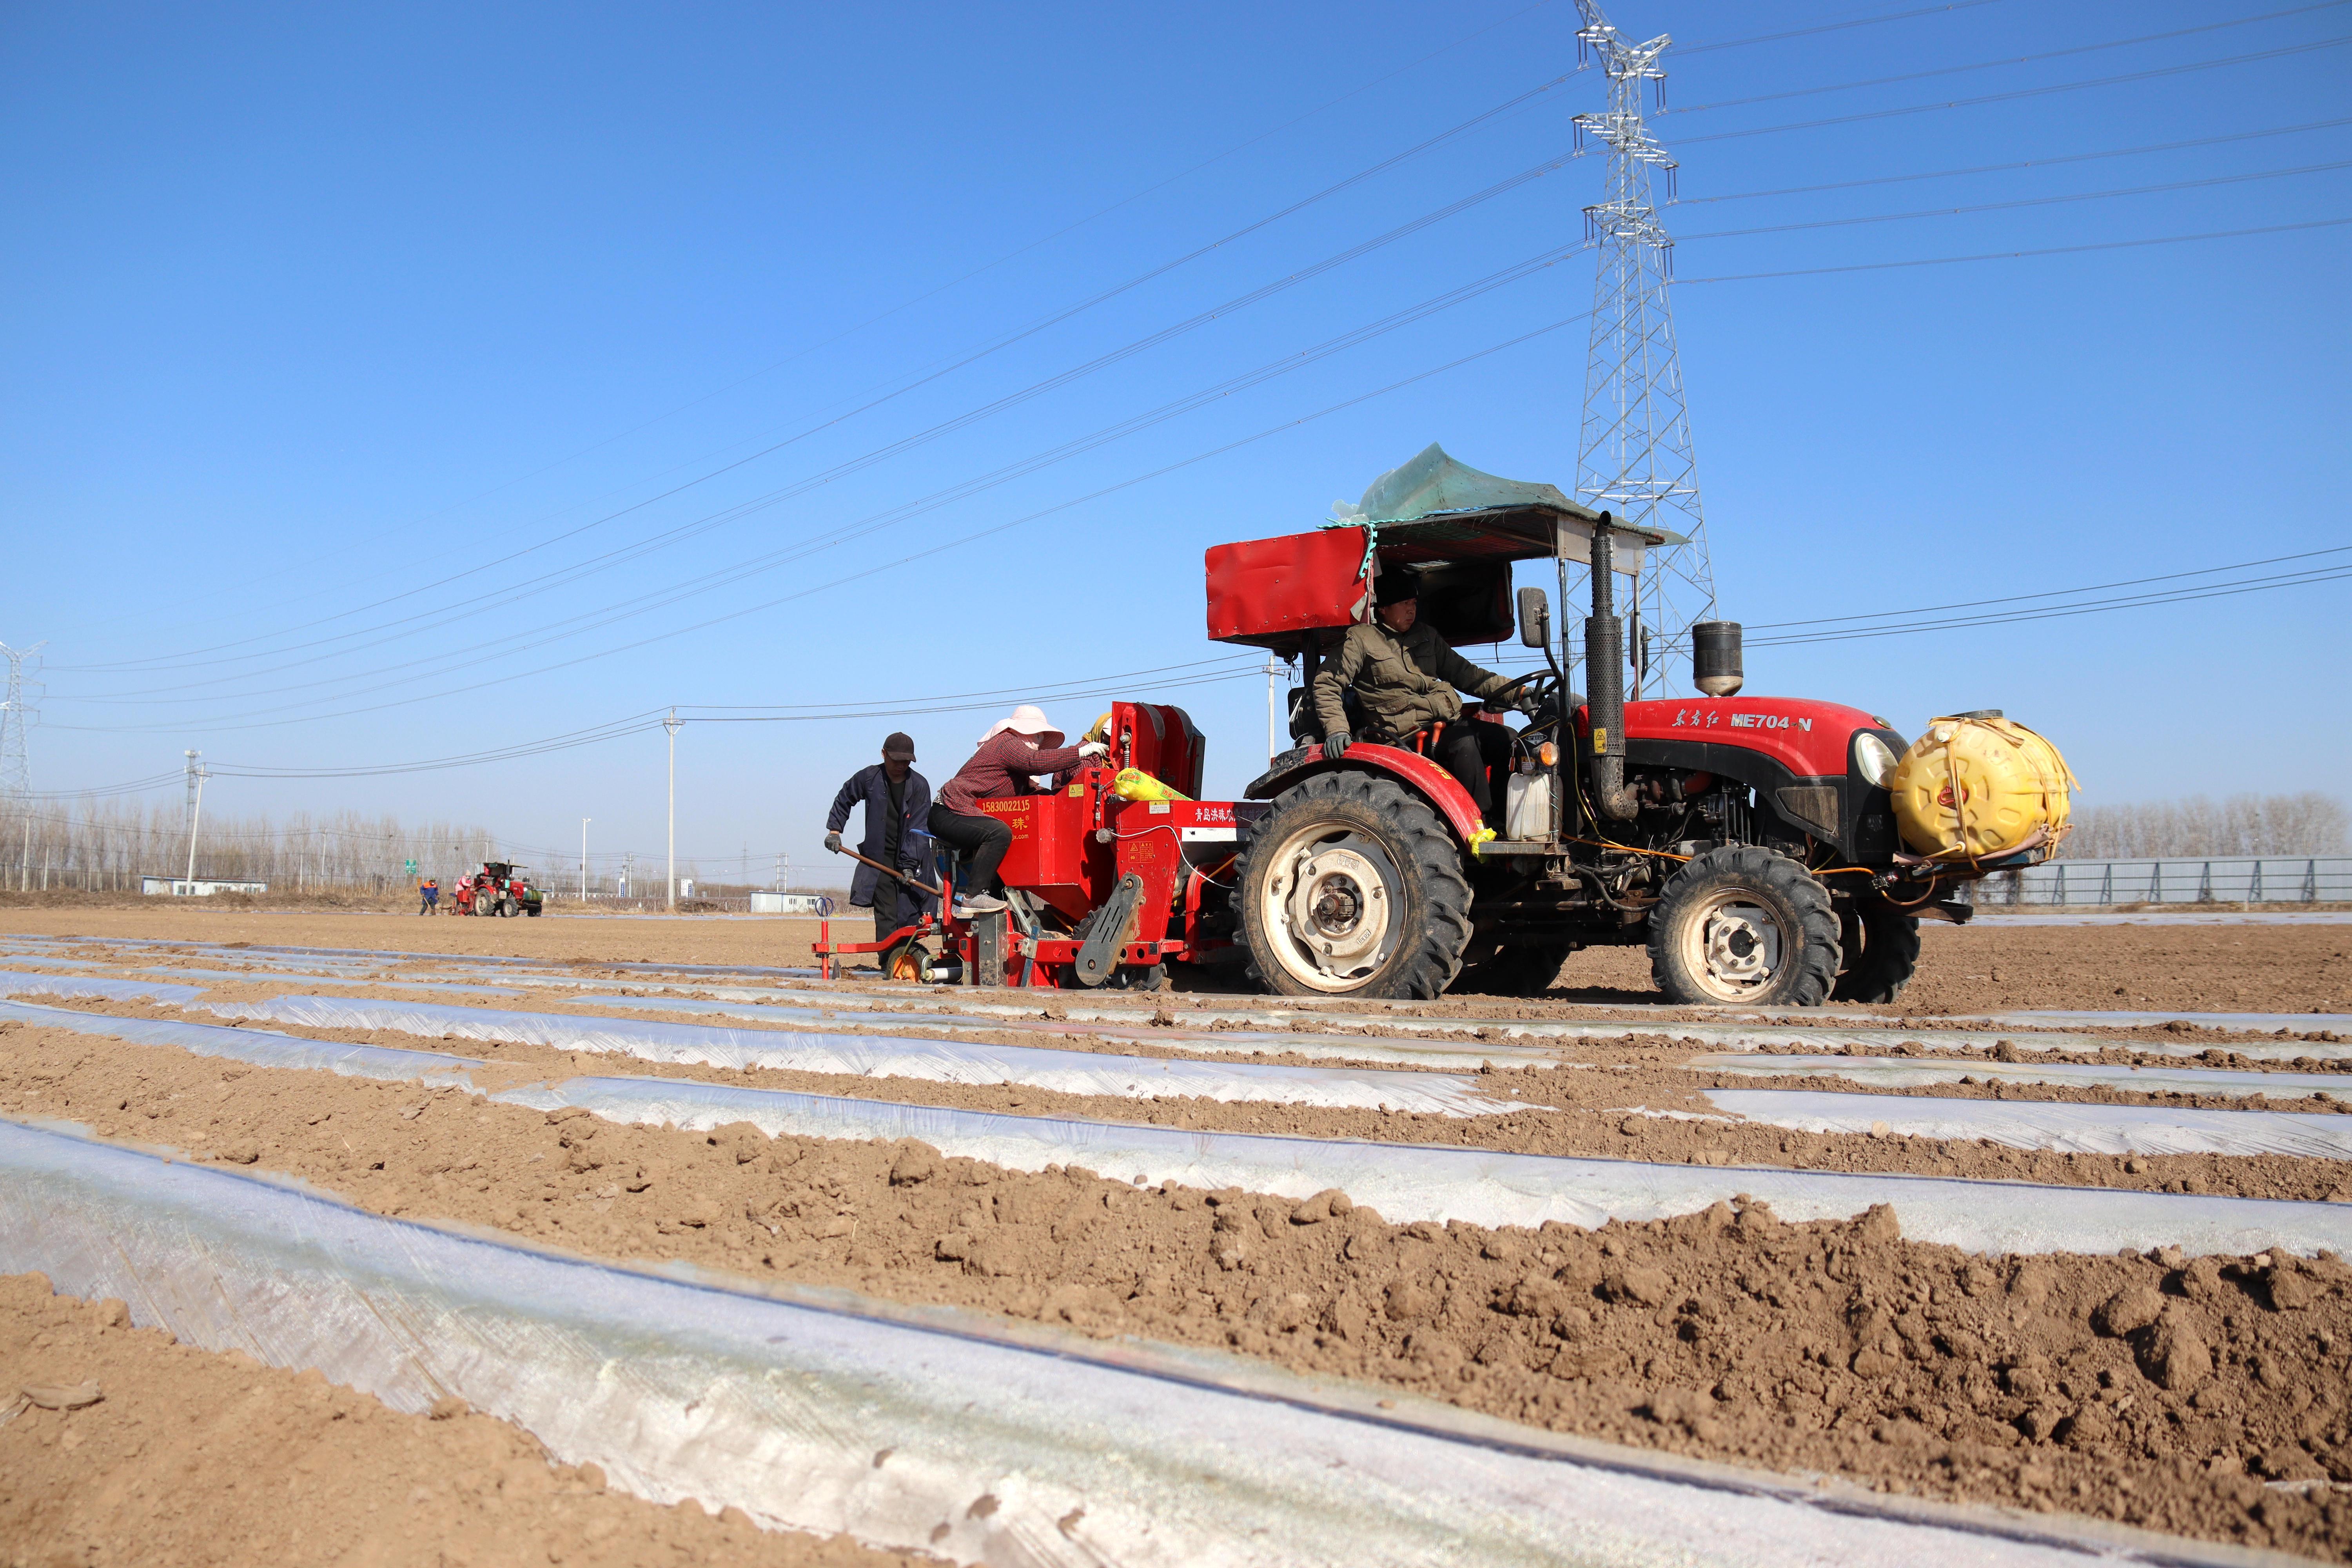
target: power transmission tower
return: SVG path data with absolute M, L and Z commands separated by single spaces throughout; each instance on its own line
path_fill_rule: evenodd
M 43 641 L 21 651 L 0 643 L 0 656 L 5 656 L 8 665 L 5 706 L 0 706 L 0 805 L 21 819 L 16 838 L 19 856 L 19 891 L 29 889 L 29 837 L 33 819 L 26 731 L 31 712 L 24 664 L 47 645 Z
M 1660 690 L 1689 683 L 1690 625 L 1714 616 L 1715 588 L 1669 298 L 1672 241 L 1658 216 L 1652 185 L 1662 174 L 1671 201 L 1675 162 L 1646 130 L 1642 115 L 1642 86 L 1649 81 L 1661 102 L 1665 72 L 1657 63 L 1672 41 L 1667 34 L 1636 44 L 1622 38 L 1594 0 L 1578 0 L 1580 50 L 1596 58 L 1609 80 L 1608 111 L 1576 116 L 1578 137 L 1591 135 L 1611 149 L 1604 200 L 1586 209 L 1588 236 L 1600 251 L 1576 480 L 1580 498 L 1627 522 L 1663 528 L 1685 537 L 1689 542 L 1650 551 L 1635 589 L 1627 647 L 1636 696 L 1646 683 Z
M 0 704 L 0 797 L 13 805 L 24 805 L 30 794 L 29 763 L 26 731 L 30 710 L 24 665 L 46 646 L 45 642 L 19 650 L 0 643 L 0 657 L 5 657 L 8 665 L 5 704 Z

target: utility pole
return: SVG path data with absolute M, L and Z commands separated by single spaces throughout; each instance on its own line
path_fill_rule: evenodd
M 45 641 L 21 650 L 0 644 L 0 657 L 5 657 L 8 666 L 5 702 L 0 702 L 0 798 L 20 814 L 20 891 L 29 888 L 29 838 L 32 813 L 26 730 L 32 711 L 28 704 L 23 665 L 47 645 Z
M 201 817 L 201 800 L 203 785 L 209 774 L 200 762 L 201 752 L 194 750 L 184 751 L 189 825 L 186 878 L 189 896 L 194 896 L 193 887 L 197 839 Z
M 776 857 L 772 886 L 774 890 L 780 893 L 783 890 L 783 855 L 780 852 Z
M 582 838 L 580 895 L 583 907 L 588 898 L 588 826 L 593 818 L 583 816 L 582 821 Z
M 1642 117 L 1642 84 L 1647 80 L 1661 103 L 1665 72 L 1657 62 L 1672 42 L 1668 34 L 1635 45 L 1620 36 L 1594 0 L 1577 0 L 1580 51 L 1596 55 L 1610 82 L 1608 112 L 1576 116 L 1578 141 L 1590 133 L 1611 152 L 1604 200 L 1585 209 L 1588 237 L 1600 249 L 1576 480 L 1579 498 L 1625 523 L 1666 530 L 1686 542 L 1651 549 L 1633 588 L 1627 653 L 1635 696 L 1654 672 L 1661 690 L 1690 679 L 1691 625 L 1715 615 L 1715 587 L 1669 298 L 1672 239 L 1657 217 L 1653 175 L 1662 171 L 1671 201 L 1676 163 L 1647 131 Z
M 1264 669 L 1268 679 L 1267 696 L 1267 740 L 1269 763 L 1285 749 L 1283 744 L 1284 731 L 1281 698 L 1283 686 L 1282 678 L 1286 667 L 1270 651 Z
M 684 721 L 678 720 L 674 707 L 663 721 L 667 736 L 668 765 L 668 819 L 667 908 L 669 912 L 675 913 L 677 901 L 677 880 L 675 849 L 675 739 Z

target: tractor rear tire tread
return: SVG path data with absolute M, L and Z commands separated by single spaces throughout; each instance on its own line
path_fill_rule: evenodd
M 1457 973 L 1473 930 L 1469 913 L 1472 893 L 1459 845 L 1430 805 L 1402 784 L 1376 774 L 1349 770 L 1314 774 L 1276 798 L 1271 810 L 1255 823 L 1238 862 L 1234 888 L 1242 907 L 1242 932 L 1252 956 L 1247 973 L 1265 992 L 1301 996 L 1352 995 L 1431 1001 L 1442 995 Z M 1290 837 L 1291 820 L 1310 812 L 1347 818 L 1396 852 L 1407 881 L 1408 920 L 1417 908 L 1421 927 L 1371 981 L 1353 992 L 1323 992 L 1295 980 L 1270 960 L 1256 889 L 1259 858 Z
M 1841 964 L 1840 922 L 1827 889 L 1799 862 L 1782 854 L 1756 846 L 1733 845 L 1708 851 L 1685 863 L 1666 884 L 1648 920 L 1648 947 L 1654 982 L 1672 1003 L 1684 1005 L 1723 1005 L 1727 998 L 1707 994 L 1685 975 L 1675 946 L 1682 907 L 1725 882 L 1741 886 L 1780 906 L 1794 921 L 1801 940 L 1797 952 L 1783 959 L 1781 973 L 1766 989 L 1738 1000 L 1747 1005 L 1815 1006 L 1829 999 Z

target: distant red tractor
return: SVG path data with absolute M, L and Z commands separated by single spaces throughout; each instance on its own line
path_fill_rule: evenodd
M 1580 947 L 1643 944 L 1664 995 L 1680 1005 L 1892 1002 L 1915 971 L 1920 917 L 1966 921 L 1965 882 L 2047 858 L 2057 835 L 2030 838 L 2014 852 L 1964 860 L 1906 853 L 1889 786 L 1908 742 L 1878 717 L 1829 701 L 1743 696 L 1738 626 L 1712 621 L 1694 629 L 1696 698 L 1626 701 L 1624 627 L 1613 609 L 1617 576 L 1675 535 L 1627 527 L 1544 486 L 1517 485 L 1459 467 L 1441 454 L 1418 512 L 1212 549 L 1206 558 L 1209 636 L 1303 661 L 1301 697 L 1349 625 L 1369 617 L 1378 574 L 1414 573 L 1421 616 L 1452 645 L 1486 645 L 1517 634 L 1546 663 L 1528 679 L 1536 710 L 1488 783 L 1499 822 L 1483 822 L 1468 791 L 1427 754 L 1429 734 L 1355 744 L 1328 759 L 1310 704 L 1293 703 L 1293 749 L 1276 757 L 1237 803 L 1123 797 L 1117 781 L 1133 769 L 1189 797 L 1200 795 L 1206 741 L 1181 709 L 1120 701 L 1108 716 L 1109 757 L 1070 776 L 1059 793 L 981 802 L 1014 828 L 1001 874 L 1013 909 L 972 921 L 927 920 L 911 934 L 944 937 L 939 975 L 992 986 L 1158 986 L 1169 963 L 1235 963 L 1267 991 L 1296 995 L 1433 998 L 1449 991 L 1530 995 L 1548 987 Z M 1582 641 L 1590 700 L 1569 696 L 1566 637 L 1555 637 L 1543 589 L 1512 587 L 1514 562 L 1588 565 L 1593 603 Z M 1501 722 L 1501 715 L 1465 712 L 1459 723 Z
M 458 880 L 451 890 L 452 912 L 462 915 L 537 917 L 543 912 L 543 895 L 529 884 L 523 865 L 505 862 L 484 862 L 472 874 Z

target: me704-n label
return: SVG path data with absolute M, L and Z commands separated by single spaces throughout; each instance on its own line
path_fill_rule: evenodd
M 1813 725 L 1811 719 L 1768 713 L 1735 713 L 1728 717 L 1728 728 L 1789 730 L 1792 728 L 1801 732 L 1810 732 Z M 1678 710 L 1672 728 L 1715 728 L 1723 716 L 1717 711 Z

